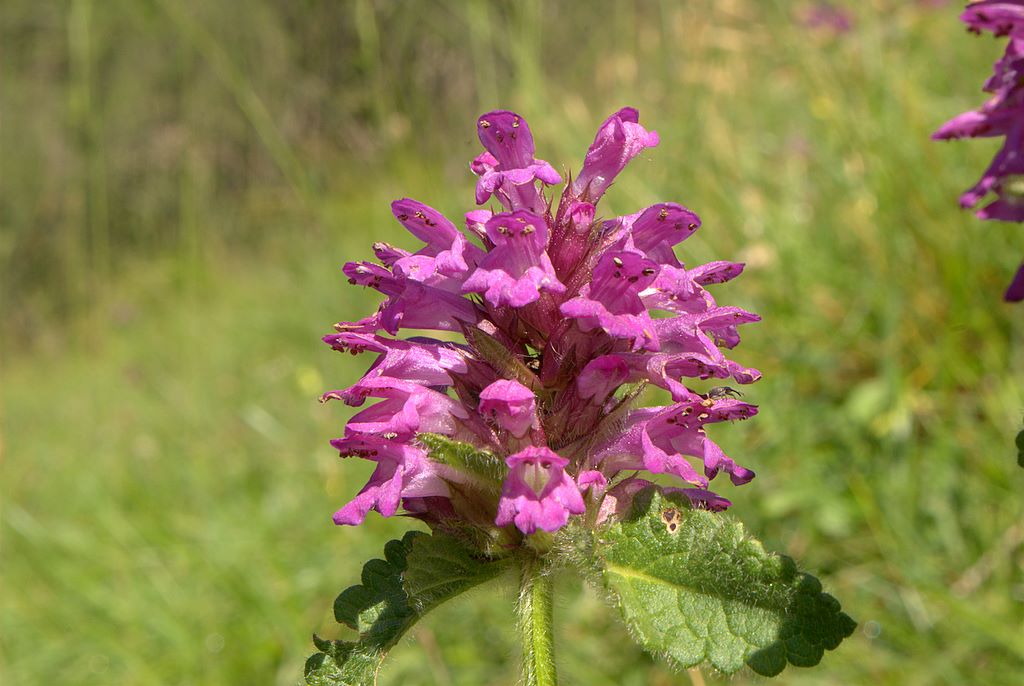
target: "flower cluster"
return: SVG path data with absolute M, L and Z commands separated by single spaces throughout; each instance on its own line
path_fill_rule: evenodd
M 993 72 L 982 88 L 993 96 L 977 110 L 968 111 L 950 120 L 932 135 L 934 139 L 943 140 L 967 137 L 1004 137 L 1003 145 L 979 181 L 961 196 L 960 205 L 966 208 L 974 208 L 991 192 L 997 197 L 975 213 L 979 218 L 1019 222 L 1024 221 L 1024 0 L 984 0 L 970 3 L 961 15 L 970 32 L 977 34 L 988 31 L 999 37 L 1006 36 L 1009 40 L 1003 57 L 995 63 Z M 1005 295 L 1007 301 L 1024 301 L 1024 264 L 1022 264 Z
M 707 435 L 708 424 L 751 417 L 758 408 L 738 399 L 739 392 L 724 385 L 700 394 L 686 387 L 682 378 L 728 379 L 744 385 L 760 379 L 760 373 L 728 359 L 723 352 L 739 344 L 737 326 L 760 318 L 737 307 L 719 306 L 706 287 L 737 277 L 744 265 L 721 261 L 685 268 L 672 247 L 693 235 L 701 223 L 697 215 L 678 203 L 660 203 L 633 214 L 600 220 L 597 208 L 603 195 L 631 159 L 658 143 L 658 135 L 640 125 L 637 111 L 628 107 L 611 115 L 601 126 L 577 176 L 566 184 L 556 204 L 547 187 L 563 182 L 559 172 L 538 158 L 528 123 L 512 111 L 494 111 L 479 117 L 476 130 L 485 151 L 472 161 L 477 205 L 492 204 L 465 214 L 465 232 L 430 206 L 406 198 L 392 203 L 393 216 L 424 245 L 413 252 L 385 243 L 374 244 L 377 262 L 350 262 L 343 267 L 350 283 L 375 289 L 387 296 L 374 315 L 358 321 L 341 323 L 323 340 L 339 352 L 376 354 L 375 362 L 355 385 L 323 395 L 360 408 L 371 398 L 378 401 L 351 417 L 342 437 L 331 442 L 342 454 L 376 462 L 376 470 L 360 493 L 333 516 L 337 524 L 359 525 L 372 508 L 387 517 L 403 510 L 436 526 L 472 526 L 499 532 L 555 531 L 584 512 L 594 524 L 623 511 L 633 494 L 650 483 L 640 474 L 663 475 L 697 507 L 720 511 L 731 503 L 708 490 L 709 481 L 724 472 L 738 486 L 755 475 L 729 458 Z M 491 469 L 440 459 L 432 448 L 438 438 L 467 445 L 492 460 Z M 634 405 L 648 383 L 668 391 L 671 405 L 638 408 Z M 405 328 L 462 335 L 464 343 L 419 336 L 395 338 Z

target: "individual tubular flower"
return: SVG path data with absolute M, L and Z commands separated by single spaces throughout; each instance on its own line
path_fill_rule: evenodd
M 467 369 L 466 352 L 453 344 L 422 337 L 406 340 L 389 339 L 378 335 L 347 332 L 324 336 L 323 340 L 335 350 L 357 354 L 367 351 L 381 353 L 365 375 L 363 380 L 382 376 L 401 379 L 428 386 L 447 386 L 451 384 L 450 371 L 465 373 Z M 358 382 L 353 388 L 363 388 Z
M 581 514 L 586 510 L 578 486 L 564 470 L 569 461 L 548 448 L 532 446 L 508 457 L 505 462 L 511 470 L 505 480 L 498 506 L 496 525 L 503 526 L 514 523 L 522 533 L 530 534 L 539 529 L 550 532 L 555 531 L 565 525 L 570 514 Z M 594 477 L 588 477 L 588 483 L 595 483 Z
M 572 191 L 575 196 L 596 203 L 628 163 L 646 148 L 658 145 L 659 139 L 657 132 L 647 130 L 639 124 L 639 112 L 632 108 L 623 108 L 609 117 L 601 126 L 593 143 L 587 153 L 581 171 L 572 184 Z
M 624 470 L 643 469 L 655 474 L 668 473 L 696 486 L 704 487 L 721 471 L 728 473 L 733 483 L 739 485 L 749 482 L 754 476 L 754 472 L 738 465 L 722 451 L 720 447 L 708 438 L 704 428 L 706 424 L 750 417 L 757 413 L 757 407 L 731 398 L 713 399 L 691 394 L 687 400 L 668 407 L 643 408 L 633 412 L 627 417 L 625 430 L 595 450 L 595 462 L 603 464 L 603 472 L 613 475 Z M 700 475 L 684 456 L 698 457 L 703 461 L 704 475 Z
M 739 392 L 721 388 L 699 393 L 689 387 L 692 379 L 730 378 L 742 385 L 758 380 L 761 373 L 726 356 L 739 342 L 738 325 L 760 319 L 742 308 L 719 305 L 710 290 L 742 273 L 743 265 L 725 260 L 685 266 L 674 250 L 701 227 L 700 217 L 683 205 L 666 201 L 618 218 L 600 219 L 600 199 L 631 158 L 657 143 L 657 135 L 640 125 L 637 111 L 627 108 L 612 115 L 602 125 L 575 179 L 553 198 L 544 189 L 561 180 L 548 163 L 536 159 L 531 129 L 519 115 L 502 110 L 482 115 L 477 125 L 484 151 L 470 166 L 479 177 L 476 200 L 492 206 L 468 211 L 460 227 L 426 204 L 406 198 L 393 202 L 392 215 L 420 242 L 416 245 L 374 244 L 375 262 L 349 262 L 343 269 L 351 284 L 377 290 L 385 297 L 374 316 L 340 324 L 323 340 L 338 352 L 375 354 L 373 362 L 356 384 L 323 395 L 359 408 L 334 444 L 341 452 L 377 462 L 369 484 L 334 517 L 339 524 L 359 524 L 372 508 L 387 517 L 401 511 L 454 535 L 514 546 L 533 533 L 556 531 L 578 515 L 589 524 L 620 515 L 651 474 L 676 484 L 658 487 L 683 492 L 694 507 L 720 511 L 731 502 L 707 489 L 724 473 L 734 486 L 748 483 L 755 474 L 732 459 L 708 436 L 712 424 L 750 418 L 758 408 L 734 397 Z M 645 383 L 669 390 L 673 403 L 662 407 L 636 407 Z M 465 342 L 398 336 L 406 328 L 465 336 Z
M 359 525 L 372 508 L 385 517 L 395 514 L 403 498 L 449 497 L 447 482 L 439 474 L 444 470 L 441 466 L 429 460 L 425 451 L 412 445 L 392 442 L 375 438 L 357 437 L 333 440 L 332 445 L 338 449 L 342 457 L 355 456 L 376 462 L 377 466 L 369 481 L 353 500 L 335 513 L 333 519 L 336 524 Z
M 484 204 L 493 194 L 509 210 L 524 209 L 539 213 L 545 210 L 543 199 L 536 187 L 536 180 L 548 185 L 561 183 L 561 176 L 546 161 L 534 159 L 534 142 L 529 126 L 516 113 L 505 111 L 495 111 L 481 116 L 477 122 L 478 137 L 487 150 L 473 161 L 470 169 L 480 177 L 477 186 L 476 199 L 478 204 Z
M 965 208 L 975 208 L 992 193 L 996 198 L 975 212 L 980 219 L 1024 222 L 1024 0 L 988 0 L 970 4 L 960 16 L 971 32 L 979 34 L 985 31 L 1009 38 L 1004 56 L 995 63 L 993 73 L 982 88 L 993 96 L 978 109 L 961 114 L 947 122 L 932 135 L 933 139 L 944 140 L 968 137 L 1004 137 L 1003 145 L 977 183 L 960 196 L 960 205 Z M 1013 285 L 1006 291 L 1005 300 L 1013 302 L 1024 300 L 1024 293 Z
M 658 350 L 658 344 L 654 324 L 639 295 L 654 279 L 657 269 L 657 264 L 634 253 L 619 252 L 605 254 L 595 268 L 591 282 L 581 287 L 580 295 L 565 302 L 560 309 L 563 315 L 576 319 L 582 331 L 586 333 L 598 327 L 611 337 L 628 341 L 631 349 Z
M 547 226 L 543 218 L 522 210 L 493 216 L 485 224 L 486 236 L 494 247 L 481 261 L 479 266 L 462 285 L 463 293 L 483 292 L 488 303 L 494 308 L 504 305 L 519 308 L 539 300 L 541 290 L 556 294 L 565 293 L 565 287 L 559 280 L 545 250 L 548 238 Z
M 354 415 L 347 424 L 346 431 L 349 435 L 382 436 L 387 439 L 409 439 L 419 432 L 429 432 L 450 435 L 455 432 L 455 419 L 467 417 L 466 411 L 456 402 L 445 394 L 409 381 L 380 376 L 363 378 L 354 386 L 344 390 L 327 392 L 321 398 L 322 403 L 336 398 L 350 405 L 362 405 L 368 397 L 381 397 L 382 401 Z
M 531 428 L 538 429 L 539 427 L 536 415 L 536 405 L 534 393 L 521 383 L 513 379 L 500 379 L 487 386 L 480 394 L 480 403 L 479 410 L 481 414 L 492 417 L 497 424 L 516 438 L 521 438 L 527 435 Z
M 437 273 L 449 277 L 456 277 L 463 274 L 482 257 L 483 251 L 468 241 L 466 237 L 446 218 L 431 207 L 410 199 L 402 199 L 392 203 L 392 213 L 407 230 L 427 245 L 415 254 L 430 257 Z

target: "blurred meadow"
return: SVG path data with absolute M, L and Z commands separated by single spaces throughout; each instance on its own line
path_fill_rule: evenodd
M 606 216 L 670 199 L 698 211 L 705 227 L 678 250 L 689 265 L 717 258 L 748 262 L 747 273 L 715 295 L 765 317 L 747 330 L 735 359 L 763 370 L 764 380 L 744 391 L 762 410 L 754 421 L 713 430 L 713 437 L 759 476 L 751 485 L 723 490 L 753 533 L 813 571 L 860 624 L 856 634 L 812 671 L 789 667 L 777 681 L 788 684 L 1011 684 L 1024 672 L 1024 477 L 1012 443 L 1024 413 L 1024 310 L 999 299 L 1024 250 L 1020 226 L 978 221 L 955 201 L 986 167 L 998 142 L 931 143 L 928 134 L 946 119 L 983 101 L 980 90 L 1002 41 L 966 35 L 954 1 L 850 0 L 849 27 L 807 24 L 812 4 L 782 0 L 598 1 L 583 3 L 361 0 L 3 0 L 0 9 L 0 676 L 2 684 L 296 684 L 312 634 L 346 636 L 330 613 L 335 594 L 357 580 L 362 563 L 415 523 L 372 516 L 358 529 L 334 527 L 329 518 L 365 481 L 367 465 L 340 461 L 326 441 L 342 432 L 343 409 L 315 402 L 319 391 L 349 385 L 371 360 L 335 354 L 318 340 L 335 321 L 368 315 L 378 297 L 345 284 L 340 265 L 369 255 L 374 240 L 413 245 L 390 215 L 388 202 L 407 195 L 436 206 L 457 222 L 472 206 L 476 115 L 492 108 L 516 109 L 530 121 L 541 156 L 561 169 L 577 169 L 599 123 L 621 105 L 634 105 L 663 142 L 633 163 L 606 198 Z M 439 609 L 393 652 L 380 684 L 496 686 L 517 680 L 518 645 L 510 627 L 511 591 L 486 587 Z M 559 665 L 565 685 L 752 683 L 761 679 L 672 672 L 634 647 L 602 596 L 566 575 L 557 612 Z

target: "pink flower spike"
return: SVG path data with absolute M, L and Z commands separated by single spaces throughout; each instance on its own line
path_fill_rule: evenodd
M 656 133 L 641 127 L 636 109 L 624 108 L 604 121 L 577 177 L 549 196 L 547 185 L 562 181 L 550 164 L 537 158 L 530 126 L 515 112 L 496 110 L 480 117 L 476 128 L 484 149 L 469 165 L 477 178 L 477 202 L 495 199 L 504 207 L 470 210 L 456 223 L 417 199 L 402 198 L 391 204 L 394 217 L 421 242 L 407 249 L 379 242 L 372 247 L 377 260 L 349 262 L 343 269 L 351 284 L 380 291 L 384 300 L 370 317 L 338 324 L 323 340 L 335 350 L 351 354 L 372 353 L 372 364 L 354 384 L 322 395 L 354 407 L 335 448 L 376 462 L 369 484 L 335 516 L 340 524 L 359 524 L 372 508 L 387 516 L 402 511 L 437 531 L 516 547 L 520 532 L 555 531 L 586 509 L 586 526 L 623 514 L 636 489 L 646 484 L 637 474 L 680 485 L 693 507 L 719 511 L 730 503 L 704 488 L 723 472 L 739 485 L 754 474 L 731 459 L 708 437 L 708 426 L 753 417 L 759 409 L 730 387 L 691 390 L 690 379 L 734 379 L 733 385 L 755 382 L 761 373 L 725 356 L 739 341 L 738 325 L 760 319 L 746 310 L 720 305 L 708 290 L 741 274 L 744 265 L 720 260 L 687 269 L 676 247 L 700 226 L 701 218 L 682 204 L 666 201 L 604 221 L 596 204 L 629 161 L 659 141 Z M 1007 214 L 1017 205 L 1016 154 L 1024 127 L 1008 124 L 1008 144 L 974 192 L 982 213 Z M 990 83 L 994 113 L 1017 95 L 1023 50 L 1013 46 L 1001 60 Z M 645 382 L 670 392 L 673 404 L 661 407 L 637 407 Z M 458 453 L 482 462 L 461 461 L 448 452 L 447 441 L 459 442 Z M 1006 295 L 1024 298 L 1024 272 Z
M 569 462 L 547 447 L 531 446 L 505 459 L 511 470 L 503 486 L 495 523 L 502 527 L 514 523 L 519 530 L 528 535 L 539 529 L 550 532 L 556 531 L 566 524 L 570 514 L 582 514 L 586 509 L 578 487 L 571 477 L 563 471 Z

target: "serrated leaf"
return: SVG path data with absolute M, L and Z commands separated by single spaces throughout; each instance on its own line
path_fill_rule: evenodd
M 407 568 L 403 578 L 404 589 L 414 607 L 422 614 L 445 601 L 471 588 L 497 576 L 512 566 L 511 558 L 482 558 L 454 537 L 436 533 L 430 536 L 421 536 L 413 540 Z
M 334 610 L 337 621 L 359 631 L 359 641 L 333 641 L 314 636 L 314 643 L 319 651 L 306 661 L 305 679 L 308 686 L 370 686 L 375 683 L 377 670 L 387 653 L 413 624 L 437 605 L 499 575 L 509 564 L 508 560 L 483 558 L 464 547 L 458 540 L 444 535 L 409 532 L 402 539 L 389 541 L 385 547 L 385 559 L 372 559 L 363 566 L 361 584 L 344 590 L 335 601 Z
M 416 438 L 427 450 L 432 460 L 452 467 L 460 471 L 479 477 L 496 488 L 500 488 L 508 470 L 504 462 L 497 456 L 490 452 L 482 450 L 471 444 L 453 440 L 441 435 L 429 433 L 419 433 Z
M 746 536 L 742 525 L 722 515 L 689 508 L 686 499 L 678 495 L 665 496 L 652 488 L 637 495 L 629 518 L 596 533 L 592 554 L 605 584 L 617 600 L 630 631 L 641 646 L 686 669 L 706 661 L 722 672 L 733 673 L 747 664 L 760 675 L 775 676 L 788 664 L 811 667 L 820 661 L 825 650 L 833 649 L 854 631 L 856 623 L 843 612 L 834 597 L 823 593 L 817 578 L 798 571 L 792 559 L 765 552 L 760 542 Z

